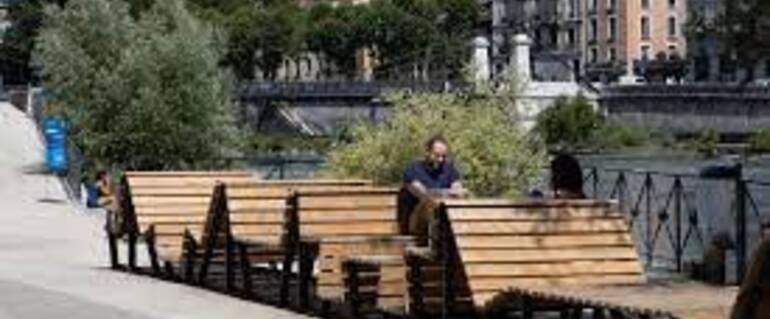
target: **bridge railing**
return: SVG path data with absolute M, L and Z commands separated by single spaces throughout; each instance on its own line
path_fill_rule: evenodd
M 762 202 L 770 192 L 770 182 L 745 179 L 740 170 L 733 176 L 707 177 L 697 173 L 677 173 L 658 171 L 604 168 L 593 167 L 587 170 L 585 184 L 588 195 L 595 198 L 616 200 L 621 210 L 627 214 L 637 239 L 640 243 L 639 248 L 647 269 L 683 273 L 689 266 L 696 267 L 703 264 L 705 255 L 723 238 L 729 238 L 729 252 L 733 254 L 725 267 L 734 269 L 735 280 L 740 281 L 744 276 L 749 253 L 761 239 L 768 227 L 766 211 L 770 202 Z
M 242 99 L 261 97 L 285 97 L 308 96 L 361 96 L 366 97 L 377 96 L 389 91 L 398 90 L 405 90 L 437 92 L 453 90 L 466 87 L 464 83 L 456 81 L 332 81 L 320 81 L 318 82 L 255 82 L 243 84 L 240 88 L 240 95 Z

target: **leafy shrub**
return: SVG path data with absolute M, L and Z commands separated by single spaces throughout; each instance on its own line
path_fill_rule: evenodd
M 603 125 L 593 131 L 590 140 L 592 146 L 602 149 L 619 149 L 629 147 L 636 147 L 645 145 L 651 142 L 652 136 L 650 132 L 645 129 L 608 123 L 608 124 Z
M 572 98 L 566 97 L 560 97 L 553 105 L 538 115 L 535 130 L 541 135 L 547 144 L 552 145 L 585 146 L 589 143 L 593 133 L 597 129 L 603 124 L 603 118 L 594 108 L 585 96 L 580 95 Z
M 760 129 L 753 133 L 749 139 L 749 143 L 750 149 L 754 152 L 770 152 L 770 130 L 764 129 Z
M 392 116 L 387 122 L 380 125 L 361 123 L 350 130 L 353 142 L 333 149 L 329 157 L 328 168 L 334 175 L 371 179 L 380 184 L 395 184 L 400 182 L 403 171 L 409 162 L 424 157 L 423 142 L 432 135 L 441 134 L 448 140 L 458 168 L 463 174 L 464 184 L 475 194 L 480 196 L 519 195 L 536 177 L 545 157 L 544 146 L 523 130 L 510 110 L 513 103 L 511 91 L 496 96 L 487 92 L 470 96 L 459 94 L 420 94 L 398 93 L 388 97 L 393 106 Z
M 64 8 L 49 6 L 46 10 L 46 22 L 37 44 L 35 63 L 42 71 L 45 87 L 54 92 L 62 114 L 74 124 L 72 134 L 87 158 L 106 166 L 117 166 L 129 169 L 165 169 L 195 166 L 202 161 L 223 156 L 237 146 L 239 135 L 234 121 L 233 92 L 230 76 L 218 66 L 221 57 L 213 30 L 195 19 L 186 9 L 183 0 L 159 1 L 137 21 L 132 20 L 124 0 L 70 0 Z
M 718 145 L 720 138 L 719 133 L 712 129 L 708 129 L 699 133 L 691 143 L 694 149 L 698 152 L 702 154 L 707 157 L 713 157 L 718 155 Z

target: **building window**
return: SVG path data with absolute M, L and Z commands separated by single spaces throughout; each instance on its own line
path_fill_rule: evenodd
M 675 55 L 673 54 L 678 54 L 677 50 L 677 46 L 675 45 L 670 45 L 668 46 L 669 56 Z
M 575 18 L 579 16 L 580 8 L 580 0 L 570 0 L 569 3 L 569 17 L 571 18 Z
M 673 9 L 676 8 L 677 1 L 675 0 L 670 0 L 668 1 L 669 5 L 669 8 Z
M 668 20 L 668 36 L 671 37 L 676 37 L 677 35 L 677 26 L 676 17 L 669 17 Z
M 617 7 L 617 0 L 608 0 L 607 4 L 608 10 L 608 11 L 612 12 L 616 11 Z
M 652 0 L 641 0 L 641 3 L 642 9 L 647 10 L 651 9 L 650 8 L 650 1 Z
M 651 32 L 650 27 L 650 21 L 649 17 L 646 17 L 646 16 L 641 18 L 641 35 L 642 39 L 647 40 L 649 40 Z
M 613 17 L 609 17 L 608 29 L 608 33 L 609 41 L 613 41 L 617 39 L 617 18 Z
M 598 4 L 598 0 L 590 0 L 588 1 L 589 5 L 588 10 L 591 12 L 595 12 L 597 9 Z
M 597 63 L 598 61 L 598 49 L 596 48 L 591 48 L 589 52 L 589 61 L 592 63 Z
M 598 22 L 596 18 L 592 18 L 590 21 L 589 30 L 589 40 L 592 41 L 596 41 L 598 37 Z
M 643 45 L 642 47 L 641 45 L 640 59 L 644 61 L 646 61 L 650 60 L 650 55 L 651 47 L 648 45 Z
M 576 32 L 574 28 L 570 28 L 568 31 L 567 35 L 568 39 L 568 44 L 572 45 L 576 44 Z
M 613 62 L 617 60 L 617 52 L 615 48 L 610 48 L 608 52 L 609 60 Z

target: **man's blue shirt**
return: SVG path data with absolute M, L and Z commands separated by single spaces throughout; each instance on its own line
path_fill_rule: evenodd
M 414 161 L 407 166 L 402 179 L 405 184 L 410 184 L 418 180 L 423 186 L 429 190 L 449 189 L 455 182 L 460 180 L 460 174 L 452 163 L 448 161 L 443 162 L 440 166 L 434 169 L 425 161 Z M 419 199 L 410 192 L 408 191 L 402 193 L 400 212 L 401 216 L 408 216 L 412 212 L 419 202 Z
M 453 183 L 460 179 L 459 173 L 453 164 L 449 161 L 445 161 L 436 168 L 432 168 L 425 160 L 421 161 L 415 161 L 409 164 L 403 175 L 403 183 L 410 184 L 415 181 L 419 181 L 424 186 L 428 189 L 449 189 Z

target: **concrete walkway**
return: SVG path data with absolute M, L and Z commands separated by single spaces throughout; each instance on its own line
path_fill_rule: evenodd
M 114 272 L 107 269 L 108 256 L 103 234 L 101 214 L 81 212 L 66 200 L 61 184 L 56 178 L 40 173 L 43 162 L 43 148 L 31 121 L 10 105 L 0 102 L 0 297 L 0 319 L 15 318 L 221 318 L 306 318 L 299 315 L 271 307 L 227 297 L 200 289 L 159 281 L 146 277 Z

